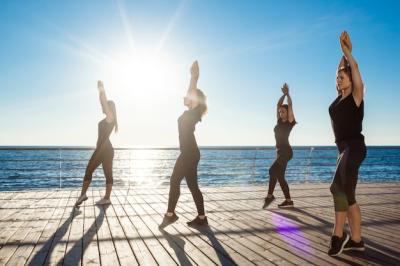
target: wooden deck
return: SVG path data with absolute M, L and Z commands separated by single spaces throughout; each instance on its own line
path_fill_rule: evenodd
M 199 230 L 186 226 L 186 222 L 196 216 L 195 207 L 188 189 L 183 186 L 181 198 L 178 204 L 177 213 L 180 218 L 176 223 L 160 231 L 158 227 L 166 207 L 168 188 L 152 188 L 136 187 L 129 190 L 117 188 L 113 191 L 113 204 L 106 208 L 94 206 L 94 202 L 100 198 L 102 190 L 96 188 L 89 191 L 89 199 L 79 210 L 72 208 L 79 191 L 71 189 L 0 193 L 0 265 L 91 265 L 172 265 L 176 264 L 189 265 L 252 265 L 349 265 L 400 265 L 400 183 L 390 184 L 359 184 L 358 189 L 358 200 L 361 205 L 363 217 L 363 234 L 366 245 L 366 252 L 347 252 L 336 258 L 329 257 L 326 253 L 333 224 L 333 214 L 332 201 L 327 184 L 292 185 L 291 189 L 296 208 L 283 210 L 276 208 L 283 195 L 279 189 L 274 194 L 281 197 L 267 210 L 260 209 L 267 189 L 263 186 L 223 187 L 218 188 L 208 187 L 202 188 L 210 226 Z

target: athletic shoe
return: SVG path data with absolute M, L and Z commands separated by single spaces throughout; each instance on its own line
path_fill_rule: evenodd
M 286 200 L 280 204 L 278 204 L 278 207 L 281 208 L 289 208 L 294 207 L 294 205 L 293 201 L 290 201 Z
M 97 204 L 95 205 L 106 205 L 111 204 L 111 203 L 110 199 L 107 199 L 103 198 L 95 203 Z
M 351 239 L 350 239 L 346 244 L 343 249 L 344 250 L 349 250 L 364 251 L 365 249 L 364 242 L 361 240 L 360 242 L 356 242 Z
M 343 250 L 345 245 L 346 245 L 349 240 L 349 236 L 344 232 L 343 231 L 343 235 L 340 239 L 339 237 L 334 235 L 334 236 L 331 237 L 330 250 L 329 248 L 328 254 L 331 256 L 336 256 L 342 253 Z
M 178 220 L 179 218 L 174 212 L 172 216 L 167 216 L 169 215 L 165 214 L 162 222 L 159 226 L 159 228 L 163 228 L 169 225 L 170 224 L 171 224 Z
M 77 200 L 75 204 L 76 207 L 80 205 L 89 198 L 85 195 L 87 194 L 84 194 L 80 196 Z
M 187 222 L 188 227 L 189 226 L 193 226 L 194 227 L 199 226 L 208 225 L 207 217 L 206 217 L 203 219 L 201 219 L 198 215 L 194 220 Z
M 276 198 L 272 195 L 271 197 L 265 197 L 264 202 L 264 204 L 262 208 L 264 209 L 268 207 L 275 199 Z

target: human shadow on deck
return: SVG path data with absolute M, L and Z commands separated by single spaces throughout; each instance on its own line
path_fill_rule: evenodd
M 85 251 L 96 235 L 97 235 L 98 231 L 103 223 L 105 215 L 107 208 L 111 205 L 99 205 L 101 206 L 94 205 L 99 209 L 99 213 L 95 220 L 84 235 L 83 234 L 82 238 L 76 241 L 71 249 L 64 255 L 63 262 L 64 265 L 81 265 L 81 260 Z M 62 262 L 61 260 L 58 264 Z
M 399 255 L 398 251 L 393 250 L 387 247 L 377 243 L 365 237 L 363 237 L 366 246 L 366 250 L 364 252 L 354 251 L 343 251 L 343 253 L 348 255 L 372 262 L 381 265 L 399 265 Z M 270 212 L 275 213 L 284 217 L 302 224 L 306 228 L 314 229 L 320 231 L 327 235 L 331 235 L 334 224 L 316 215 L 301 209 L 297 208 L 290 209 L 286 209 L 285 211 L 269 210 Z M 295 215 L 296 212 L 308 217 L 312 218 L 323 224 L 324 226 L 320 226 L 307 223 L 302 219 Z M 362 224 L 365 225 L 380 225 L 386 223 L 385 221 L 370 221 L 368 222 Z M 339 256 L 334 258 L 346 263 L 349 263 L 353 265 L 357 265 L 357 263 L 353 261 L 349 261 L 346 259 Z
M 185 251 L 184 246 L 186 242 L 180 237 L 176 235 L 172 235 L 163 229 L 159 228 L 160 231 L 168 242 L 170 246 L 174 251 L 179 261 L 179 265 L 193 265 L 187 256 L 187 255 Z
M 81 263 L 82 256 L 84 252 L 92 240 L 96 235 L 104 220 L 105 212 L 108 207 L 108 204 L 103 207 L 98 207 L 100 211 L 98 215 L 93 223 L 87 231 L 82 237 L 82 238 L 76 241 L 73 246 L 57 263 L 57 265 L 61 264 L 74 265 L 80 265 Z M 28 265 L 30 266 L 39 265 L 44 265 L 48 259 L 51 255 L 58 243 L 63 243 L 63 242 L 67 245 L 67 241 L 62 241 L 62 239 L 67 232 L 75 217 L 82 212 L 77 208 L 73 207 L 70 214 L 68 218 L 57 230 L 42 247 L 41 250 L 36 253 L 35 256 Z
M 214 249 L 215 250 L 221 265 L 237 265 L 233 259 L 231 258 L 229 254 L 221 244 L 219 240 L 216 238 L 215 234 L 211 228 L 207 225 L 208 226 L 190 227 L 198 231 L 209 239 L 211 243 L 211 245 Z
M 70 215 L 65 221 L 49 239 L 44 243 L 42 248 L 37 252 L 29 263 L 28 265 L 32 266 L 37 265 L 44 265 L 46 261 L 53 251 L 57 244 L 57 243 L 62 242 L 61 240 L 68 231 L 69 227 L 73 220 L 75 216 L 76 216 L 81 213 L 78 209 L 72 208 L 70 214 Z

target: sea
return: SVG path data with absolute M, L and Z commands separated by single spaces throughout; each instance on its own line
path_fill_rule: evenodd
M 93 152 L 93 148 L 87 147 L 0 147 L 0 191 L 12 191 L 53 188 L 67 188 L 80 187 L 88 161 Z M 242 186 L 258 184 L 266 184 L 268 180 L 268 170 L 275 159 L 276 152 L 274 147 L 263 146 L 253 147 L 200 147 L 201 158 L 198 168 L 198 181 L 201 186 Z M 144 186 L 158 187 L 167 186 L 176 160 L 179 154 L 179 148 L 116 148 L 113 167 L 114 179 L 114 185 L 119 187 Z M 294 157 L 288 164 L 286 172 L 286 178 L 289 183 L 330 183 L 336 167 L 336 162 L 338 154 L 335 146 L 293 146 Z M 366 157 L 360 169 L 358 181 L 365 183 L 400 182 L 400 146 L 369 146 Z M 94 172 L 92 186 L 104 186 L 105 180 L 101 166 Z

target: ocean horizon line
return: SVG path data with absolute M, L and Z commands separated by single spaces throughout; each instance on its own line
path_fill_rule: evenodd
M 92 149 L 96 148 L 95 146 L 81 145 L 22 145 L 0 145 L 0 150 L 6 150 L 13 149 L 17 150 L 32 149 L 46 149 L 53 150 L 51 149 L 81 150 Z M 227 149 L 237 150 L 248 149 L 275 149 L 275 145 L 217 145 L 219 146 L 211 145 L 205 145 L 203 146 L 199 146 L 200 149 L 208 149 L 212 150 Z M 121 150 L 179 150 L 179 146 L 114 146 L 114 149 Z M 290 145 L 294 149 L 328 148 L 336 148 L 336 145 Z M 368 148 L 380 148 L 389 149 L 393 148 L 396 149 L 400 148 L 400 145 L 367 145 Z

